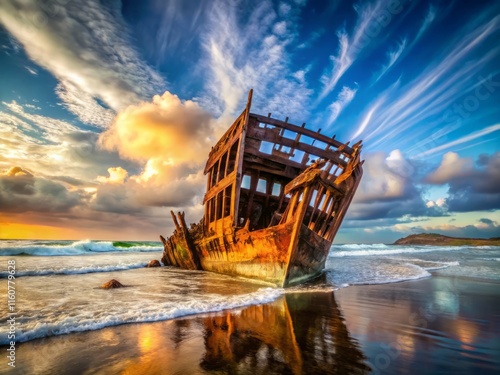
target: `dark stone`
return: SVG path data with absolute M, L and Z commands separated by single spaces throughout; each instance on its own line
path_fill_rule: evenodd
M 125 286 L 118 281 L 114 279 L 112 279 L 101 286 L 103 287 L 101 288 L 105 289 L 120 288 Z
M 161 263 L 157 260 L 152 260 L 145 266 L 148 268 L 156 267 L 160 267 L 161 265 Z

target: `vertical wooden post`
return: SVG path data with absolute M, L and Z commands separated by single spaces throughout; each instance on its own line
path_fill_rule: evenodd
M 234 186 L 234 190 L 233 199 L 234 203 L 233 208 L 234 222 L 234 226 L 239 226 L 238 217 L 240 194 L 242 175 L 243 160 L 245 147 L 245 143 L 247 128 L 249 125 L 249 117 L 252 100 L 253 93 L 253 89 L 251 89 L 248 95 L 247 104 L 245 110 L 242 115 L 242 119 L 243 123 L 241 127 L 241 133 L 239 141 L 240 142 L 237 154 L 236 161 L 237 162 L 236 167 L 237 168 L 236 175 L 236 180 Z
M 306 186 L 303 192 L 302 200 L 301 200 L 294 216 L 294 223 L 291 235 L 291 239 L 288 251 L 288 258 L 286 262 L 286 268 L 284 282 L 285 284 L 288 279 L 290 271 L 291 261 L 297 249 L 297 245 L 299 240 L 300 231 L 303 224 L 302 224 L 311 196 L 312 190 L 311 186 Z M 296 191 L 296 195 L 299 195 L 300 193 Z
M 173 211 L 170 211 L 174 224 L 176 228 L 176 230 L 180 231 L 181 229 L 178 222 L 176 217 Z

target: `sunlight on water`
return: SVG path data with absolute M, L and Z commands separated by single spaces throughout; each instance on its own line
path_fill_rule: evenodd
M 16 263 L 18 300 L 24 301 L 19 306 L 19 324 L 18 337 L 20 341 L 74 332 L 92 330 L 125 323 L 159 321 L 195 314 L 218 311 L 269 302 L 287 293 L 322 291 L 326 292 L 360 284 L 381 284 L 432 277 L 431 271 L 438 270 L 443 274 L 475 278 L 500 279 L 500 248 L 493 247 L 476 249 L 464 247 L 438 248 L 382 245 L 337 245 L 332 247 L 322 279 L 286 290 L 271 288 L 239 278 L 199 271 L 190 271 L 167 267 L 149 269 L 144 267 L 150 259 L 161 259 L 161 249 L 157 243 L 122 243 L 83 241 L 0 241 L 0 251 L 3 259 L 14 259 Z M 452 294 L 443 293 L 436 297 L 436 303 L 442 311 L 452 315 L 456 314 L 457 306 Z M 99 287 L 112 278 L 117 279 L 127 287 L 122 289 L 104 290 Z M 1 344 L 7 343 L 5 331 L 7 315 L 3 311 L 0 321 Z M 147 334 L 141 345 L 146 348 L 149 344 Z M 8 273 L 1 271 L 0 277 L 6 278 Z

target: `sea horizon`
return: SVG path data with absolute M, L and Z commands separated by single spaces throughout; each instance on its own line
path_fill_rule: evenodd
M 467 331 L 474 335 L 464 348 L 474 347 L 484 359 L 483 364 L 473 362 L 468 365 L 485 373 L 500 366 L 493 353 L 497 350 L 491 342 L 491 311 L 485 308 L 485 293 L 493 293 L 488 285 L 500 285 L 500 246 L 427 246 L 372 244 L 332 244 L 323 275 L 312 282 L 284 289 L 252 280 L 202 271 L 190 271 L 168 266 L 145 268 L 150 260 L 161 258 L 163 247 L 161 243 L 152 241 L 137 241 L 9 240 L 0 242 L 0 263 L 15 262 L 17 324 L 15 334 L 16 364 L 28 372 L 43 373 L 29 357 L 33 350 L 44 352 L 55 346 L 65 353 L 63 361 L 75 361 L 80 352 L 89 350 L 80 347 L 81 340 L 101 340 L 100 351 L 117 360 L 113 366 L 98 360 L 95 354 L 88 357 L 93 369 L 113 374 L 112 368 L 120 368 L 137 355 L 131 352 L 132 346 L 121 346 L 123 353 L 117 357 L 109 338 L 120 334 L 133 340 L 151 336 L 151 324 L 164 333 L 154 333 L 156 343 L 172 340 L 172 327 L 187 325 L 189 334 L 196 341 L 183 343 L 178 349 L 190 351 L 194 342 L 205 346 L 205 358 L 210 358 L 219 351 L 203 339 L 206 330 L 219 332 L 219 324 L 208 323 L 230 320 L 266 344 L 255 342 L 248 349 L 247 355 L 267 344 L 278 356 L 289 356 L 287 346 L 297 340 L 301 354 L 279 360 L 279 368 L 301 368 L 302 373 L 315 373 L 311 362 L 300 363 L 300 356 L 306 358 L 315 352 L 314 345 L 301 346 L 300 330 L 309 324 L 299 312 L 306 308 L 311 319 L 333 324 L 333 332 L 349 329 L 350 340 L 336 338 L 349 352 L 361 355 L 356 362 L 356 371 L 370 371 L 374 374 L 385 368 L 379 357 L 397 325 L 386 324 L 389 336 L 376 339 L 380 343 L 374 346 L 361 328 L 359 319 L 374 319 L 377 315 L 400 311 L 398 320 L 409 314 L 431 314 L 440 333 L 426 333 L 427 341 L 448 333 L 444 322 L 469 320 Z M 9 314 L 5 312 L 0 317 L 0 346 L 10 348 L 7 336 Z M 255 316 L 262 316 L 266 319 L 279 321 L 268 336 L 262 336 Z M 391 359 L 393 374 L 399 369 L 414 366 L 406 355 Z M 461 299 L 479 299 L 473 312 L 473 321 L 461 308 Z M 382 296 L 393 295 L 392 299 L 382 299 L 381 305 L 364 302 L 364 294 L 374 292 Z M 180 361 L 175 368 L 197 372 L 195 361 Z M 114 278 L 126 287 L 117 289 L 102 289 L 102 284 Z M 157 361 L 137 370 L 140 374 L 159 370 Z M 325 341 L 329 336 L 317 327 L 310 327 L 318 338 Z M 0 273 L 0 286 L 5 289 L 9 273 L 2 269 Z M 459 341 L 449 341 L 450 350 L 461 350 Z M 67 373 L 58 363 L 52 362 L 55 373 Z M 351 366 L 348 357 L 335 357 L 344 366 Z M 219 360 L 199 359 L 199 364 L 214 365 Z M 324 310 L 316 311 L 317 304 L 327 304 Z M 421 358 L 427 350 L 422 349 L 414 356 Z M 224 330 L 217 333 L 223 341 L 226 334 Z M 320 366 L 333 371 L 327 361 Z M 155 353 L 160 348 L 153 345 L 149 353 Z M 417 335 L 420 328 L 414 326 L 412 336 Z M 290 340 L 278 345 L 278 337 Z M 228 338 L 241 334 L 237 329 Z M 500 296 L 493 294 L 487 298 L 494 300 Z M 283 321 L 283 312 L 291 316 Z M 500 329 L 499 325 L 494 325 L 493 332 Z M 339 326 L 344 319 L 349 325 Z M 401 347 L 401 354 L 409 349 Z M 286 323 L 291 318 L 293 327 Z

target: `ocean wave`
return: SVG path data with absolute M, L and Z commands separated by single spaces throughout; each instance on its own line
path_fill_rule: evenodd
M 96 265 L 91 265 L 79 267 L 67 267 L 43 269 L 24 269 L 16 272 L 15 277 L 34 276 L 63 275 L 85 274 L 88 273 L 109 272 L 126 270 L 145 267 L 148 262 L 141 261 L 143 262 L 125 263 L 121 263 L 110 265 L 104 265 L 100 266 Z M 6 270 L 5 272 L 0 272 L 0 278 L 7 278 L 9 274 Z
M 163 250 L 162 244 L 152 242 L 122 242 L 100 241 L 83 240 L 74 242 L 66 241 L 0 241 L 0 255 L 5 256 L 15 256 L 19 255 L 30 256 L 54 256 L 77 255 L 84 255 L 100 253 L 119 252 L 151 252 Z
M 479 260 L 494 261 L 498 261 L 496 262 L 500 261 L 500 258 L 494 258 L 488 257 L 490 258 L 478 258 Z
M 380 243 L 376 244 L 351 244 L 335 245 L 337 244 L 332 245 L 332 248 L 347 249 L 354 249 L 352 250 L 360 249 L 364 249 L 368 248 L 373 249 L 384 249 L 389 248 L 393 245 L 381 244 L 383 243 Z
M 425 270 L 429 271 L 442 269 L 447 268 L 451 266 L 458 266 L 461 264 L 457 261 L 443 261 L 427 260 L 416 258 L 393 258 L 391 257 L 386 259 L 397 262 L 400 262 L 404 264 L 409 264 L 418 266 Z
M 110 304 L 101 301 L 104 307 L 99 312 L 85 309 L 63 310 L 49 316 L 45 316 L 41 319 L 26 321 L 21 320 L 16 333 L 16 342 L 22 342 L 45 337 L 85 331 L 96 330 L 107 327 L 130 323 L 136 323 L 160 321 L 192 315 L 215 312 L 271 302 L 283 294 L 283 289 L 267 288 L 262 288 L 257 291 L 242 295 L 234 295 L 230 296 L 214 294 L 207 294 L 173 302 L 160 302 L 156 300 L 142 300 L 139 306 L 132 302 L 119 304 Z M 0 329 L 0 345 L 8 345 L 7 333 L 4 324 Z
M 330 250 L 329 256 L 334 258 L 339 257 L 369 256 L 376 255 L 390 255 L 401 254 L 422 253 L 440 251 L 447 251 L 462 250 L 468 247 L 458 246 L 449 246 L 443 247 L 429 246 L 401 247 L 392 245 L 377 244 L 373 245 L 339 245 L 333 246 Z
M 326 272 L 327 284 L 342 287 L 349 285 L 384 284 L 421 279 L 431 276 L 431 271 L 437 270 L 459 265 L 458 261 L 430 261 L 419 259 L 393 258 L 389 257 L 369 259 L 367 258 L 353 258 L 346 257 L 341 261 L 331 259 L 327 266 Z
M 429 270 L 416 264 L 408 262 L 396 264 L 389 267 L 385 273 L 383 269 L 377 269 L 367 275 L 363 278 L 360 278 L 350 283 L 350 285 L 364 285 L 387 284 L 422 279 L 432 276 Z M 443 265 L 445 267 L 449 267 L 444 265 Z

